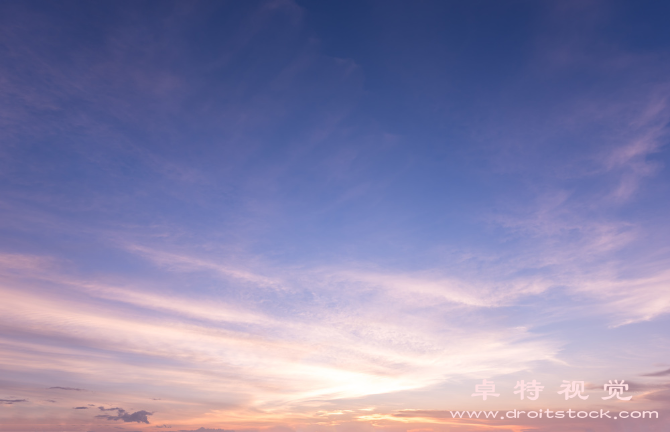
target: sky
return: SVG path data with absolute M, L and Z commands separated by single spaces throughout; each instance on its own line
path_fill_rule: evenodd
M 7 432 L 192 432 L 595 432 L 666 431 L 670 426 L 670 29 L 670 3 L 644 0 L 454 1 L 423 0 L 69 1 L 0 1 L 0 431 Z M 657 412 L 659 418 L 502 418 L 454 418 L 454 411 L 548 410 Z M 536 399 L 515 391 L 534 380 L 543 387 Z M 476 396 L 488 382 L 498 396 Z M 612 394 L 610 380 L 628 387 Z

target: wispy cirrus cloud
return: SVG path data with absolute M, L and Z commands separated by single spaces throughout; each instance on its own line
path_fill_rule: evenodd
M 648 371 L 651 358 L 665 355 L 664 323 L 670 308 L 665 192 L 669 62 L 663 50 L 601 40 L 595 29 L 607 22 L 616 7 L 599 2 L 569 2 L 559 5 L 496 5 L 487 10 L 464 5 L 341 4 L 347 26 L 327 6 L 282 0 L 241 3 L 161 3 L 123 7 L 100 3 L 79 7 L 20 4 L 0 6 L 0 118 L 5 146 L 0 149 L 0 208 L 3 212 L 0 260 L 0 355 L 2 379 L 21 396 L 0 421 L 18 421 L 14 429 L 36 430 L 23 413 L 70 430 L 90 406 L 76 397 L 94 394 L 101 411 L 96 428 L 153 421 L 179 429 L 292 431 L 357 430 L 528 429 L 536 424 L 453 423 L 440 405 L 461 403 L 475 379 L 511 380 L 510 375 L 595 374 Z M 655 406 L 666 400 L 665 388 L 645 382 L 635 384 L 641 398 Z M 57 390 L 60 403 L 18 404 L 52 397 Z M 577 422 L 555 426 L 560 430 L 594 426 Z M 337 17 L 336 26 L 324 25 L 323 17 Z M 503 31 L 514 22 L 514 38 Z
M 644 376 L 651 377 L 655 377 L 670 376 L 670 369 L 666 369 L 668 370 L 665 370 L 657 372 L 645 374 L 642 375 Z
M 43 335 L 58 338 L 76 337 L 85 347 L 114 346 L 118 358 L 107 365 L 96 358 L 95 370 L 104 370 L 127 355 L 146 355 L 186 364 L 196 360 L 218 378 L 207 385 L 203 380 L 200 386 L 214 390 L 222 382 L 235 382 L 239 391 L 255 393 L 256 404 L 275 403 L 290 393 L 293 400 L 304 400 L 316 397 L 336 398 L 361 396 L 421 387 L 450 376 L 481 373 L 485 371 L 512 371 L 538 360 L 551 361 L 556 350 L 556 344 L 539 341 L 523 331 L 512 329 L 460 330 L 447 321 L 438 326 L 393 302 L 386 304 L 396 309 L 393 320 L 374 309 L 335 310 L 316 322 L 309 315 L 318 312 L 318 305 L 302 304 L 307 313 L 303 316 L 287 316 L 271 309 L 246 312 L 238 305 L 231 309 L 236 312 L 229 315 L 206 299 L 188 300 L 180 297 L 162 298 L 150 293 L 139 295 L 137 289 L 108 288 L 89 283 L 69 284 L 71 288 L 110 302 L 105 318 L 98 316 L 99 304 L 84 297 L 61 299 L 54 296 L 43 302 L 33 300 L 30 314 L 20 319 L 26 297 L 18 292 L 5 290 L 7 300 L 4 309 L 17 328 L 24 328 L 36 337 Z M 123 304 L 168 314 L 155 316 L 156 323 L 129 311 Z M 292 376 L 300 385 L 274 389 L 272 382 L 285 382 L 285 376 Z M 253 381 L 241 381 L 226 373 L 214 372 L 223 366 L 239 376 L 255 376 Z M 13 365 L 37 361 L 37 357 L 13 354 Z M 67 367 L 65 362 L 51 366 L 74 372 L 83 364 L 76 362 Z M 477 360 L 482 345 L 495 349 L 491 355 Z M 174 377 L 192 375 L 175 364 Z M 167 345 L 179 349 L 179 355 L 163 350 Z M 249 367 L 244 359 L 254 358 L 255 367 Z M 154 374 L 150 372 L 143 380 L 149 382 Z M 269 349 L 274 353 L 270 359 L 265 354 Z M 71 279 L 59 282 L 65 287 Z M 51 306 L 59 303 L 58 312 Z M 55 324 L 46 327 L 47 320 Z

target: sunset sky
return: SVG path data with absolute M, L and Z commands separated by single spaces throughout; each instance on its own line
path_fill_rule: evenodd
M 638 0 L 449 0 L 0 1 L 0 432 L 213 432 L 642 432 L 670 429 L 670 2 Z M 454 419 L 451 410 L 657 410 L 660 419 Z M 523 400 L 513 391 L 520 380 L 544 385 L 537 401 Z M 607 399 L 604 383 L 624 379 L 632 400 Z M 563 380 L 584 382 L 584 400 L 559 394 Z M 482 380 L 494 381 L 498 397 L 472 397 Z

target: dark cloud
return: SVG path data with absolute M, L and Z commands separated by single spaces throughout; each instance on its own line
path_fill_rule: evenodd
M 62 387 L 56 386 L 58 387 L 50 387 L 49 389 L 67 390 L 70 391 L 85 391 L 87 390 L 83 389 L 68 387 Z
M 105 408 L 102 406 L 97 407 L 102 411 L 107 411 L 122 410 L 122 409 L 117 407 L 111 408 Z
M 152 398 L 152 400 L 161 400 L 163 399 L 157 398 Z
M 656 392 L 645 395 L 644 399 L 654 401 L 666 402 L 670 402 L 670 391 L 658 391 L 660 392 Z
M 92 404 L 88 404 L 89 407 L 93 407 L 96 405 Z
M 157 428 L 172 428 L 172 426 L 170 425 L 164 425 L 166 424 L 162 425 L 154 426 Z
M 636 382 L 630 381 L 625 381 L 629 386 L 629 391 L 634 392 L 640 392 L 647 391 L 664 389 L 668 388 L 668 384 L 653 384 Z
M 651 373 L 642 375 L 642 376 L 653 377 L 669 376 L 670 374 L 670 369 L 667 369 L 667 370 Z
M 52 400 L 44 400 L 47 402 L 55 403 L 58 401 Z
M 105 409 L 103 406 L 98 408 L 103 411 L 117 410 L 117 416 L 109 415 L 99 415 L 95 418 L 101 418 L 114 421 L 121 420 L 124 422 L 131 422 L 144 423 L 149 424 L 148 417 L 154 413 L 143 410 L 132 413 L 132 414 L 127 412 L 121 408 L 113 408 Z
M 29 402 L 25 399 L 0 399 L 0 404 L 10 404 L 24 402 Z
M 206 429 L 203 427 L 200 428 L 196 430 L 181 430 L 178 432 L 235 432 L 235 430 L 217 429 Z
M 82 407 L 75 407 L 72 409 L 80 410 L 84 409 L 88 409 L 89 408 L 84 406 Z

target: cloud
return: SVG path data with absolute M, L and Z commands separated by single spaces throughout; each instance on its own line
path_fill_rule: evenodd
M 75 407 L 73 409 L 79 410 L 86 409 L 90 409 L 87 407 Z
M 659 377 L 666 376 L 670 376 L 670 369 L 667 369 L 667 370 L 651 373 L 647 374 L 643 374 L 642 376 L 653 377 Z
M 271 288 L 288 292 L 298 291 L 304 286 L 311 286 L 322 291 L 337 291 L 345 297 L 349 292 L 376 290 L 386 292 L 402 302 L 414 302 L 420 304 L 434 304 L 437 299 L 456 304 L 471 306 L 488 307 L 502 304 L 523 294 L 534 294 L 546 290 L 549 286 L 548 281 L 521 279 L 514 281 L 503 281 L 467 280 L 463 278 L 451 277 L 435 272 L 407 272 L 376 270 L 377 271 L 343 267 L 324 267 L 302 268 L 296 271 L 289 271 L 277 269 L 269 265 L 263 268 L 263 273 L 238 266 L 222 265 L 215 261 L 206 258 L 157 250 L 144 246 L 133 245 L 126 247 L 128 251 L 139 254 L 172 272 L 178 273 L 201 272 L 210 271 L 223 280 L 236 279 L 258 289 Z M 258 315 L 249 315 L 217 305 L 217 314 L 223 318 L 225 313 L 235 320 L 246 320 L 250 322 L 272 324 L 269 320 Z M 129 291 L 124 291 L 123 298 L 132 303 L 150 305 L 160 309 L 167 302 L 161 302 L 159 297 L 134 294 Z M 119 293 L 112 290 L 106 293 L 102 288 L 97 294 L 107 298 L 112 297 L 119 299 Z M 202 316 L 208 316 L 209 309 L 201 305 L 196 308 Z M 180 301 L 180 310 L 187 310 L 188 303 Z M 342 287 L 349 287 L 347 291 L 342 291 Z M 173 308 L 175 303 L 168 302 Z
M 124 410 L 122 409 L 117 407 L 111 408 L 104 408 L 103 406 L 99 406 L 98 409 L 102 411 L 111 411 Z
M 212 429 L 201 427 L 199 429 L 193 430 L 181 430 L 178 432 L 236 432 L 235 430 L 223 429 Z
M 618 201 L 623 201 L 631 198 L 641 184 L 643 178 L 651 176 L 659 171 L 660 165 L 647 160 L 651 154 L 659 152 L 664 143 L 667 133 L 666 127 L 670 120 L 670 107 L 668 103 L 669 97 L 664 95 L 660 98 L 652 99 L 642 113 L 629 120 L 630 135 L 625 143 L 614 149 L 610 149 L 604 157 L 604 166 L 607 171 L 618 171 L 620 178 L 619 183 L 612 192 L 611 196 Z
M 4 273 L 20 271 L 30 271 L 39 273 L 49 268 L 53 268 L 56 261 L 52 259 L 38 256 L 33 256 L 17 254 L 0 253 L 0 271 Z
M 647 400 L 665 402 L 670 402 L 670 390 L 663 390 L 665 391 L 660 391 L 649 393 L 645 395 L 644 394 L 644 399 Z
M 78 373 L 82 369 L 104 372 L 116 369 L 121 362 L 130 373 L 142 375 L 143 383 L 164 382 L 186 389 L 184 383 L 227 396 L 223 388 L 236 388 L 240 395 L 256 394 L 261 405 L 279 401 L 362 396 L 419 388 L 459 374 L 478 374 L 495 370 L 511 372 L 525 368 L 534 361 L 552 360 L 558 351 L 559 344 L 537 338 L 524 329 L 499 327 L 486 308 L 481 311 L 473 304 L 456 307 L 445 299 L 436 303 L 444 291 L 454 290 L 466 297 L 468 289 L 430 275 L 386 275 L 380 272 L 348 272 L 332 269 L 328 270 L 283 273 L 281 277 L 291 281 L 293 288 L 280 292 L 288 305 L 295 294 L 303 289 L 318 290 L 320 296 L 341 305 L 324 311 L 318 304 L 300 302 L 301 314 L 259 308 L 253 303 L 233 304 L 217 299 L 159 295 L 141 285 L 126 285 L 121 288 L 53 273 L 46 279 L 70 292 L 86 292 L 86 296 L 41 297 L 18 289 L 3 289 L 5 302 L 0 306 L 0 320 L 13 319 L 13 327 L 29 329 L 32 334 L 45 334 L 52 338 L 76 338 L 83 347 L 113 349 L 111 357 L 88 357 L 79 355 L 90 351 L 77 348 L 67 348 L 81 360 L 51 364 L 51 368 Z M 40 355 L 16 354 L 13 364 L 52 358 L 42 347 Z M 128 354 L 148 356 L 147 367 L 128 365 Z M 104 303 L 105 312 L 101 313 L 99 298 L 114 300 Z M 461 318 L 466 317 L 476 325 L 467 325 Z M 487 347 L 487 356 L 481 356 L 482 346 Z M 432 303 L 432 309 L 415 309 Z M 24 314 L 25 304 L 30 304 L 30 311 Z M 197 365 L 197 369 L 181 365 Z M 320 315 L 319 321 L 309 318 Z
M 0 399 L 0 404 L 11 404 L 15 403 L 28 402 L 28 400 L 24 399 Z
M 73 213 L 62 217 L 81 228 L 87 247 L 73 255 L 62 275 L 30 257 L 10 256 L 4 262 L 12 275 L 25 271 L 27 283 L 10 281 L 1 287 L 0 323 L 20 335 L 3 346 L 3 362 L 26 376 L 33 371 L 68 377 L 73 386 L 96 382 L 95 389 L 119 392 L 101 400 L 114 401 L 130 400 L 117 393 L 164 394 L 168 400 L 183 398 L 181 417 L 214 410 L 209 404 L 250 406 L 259 410 L 269 406 L 281 414 L 281 403 L 355 397 L 428 387 L 457 376 L 541 369 L 543 364 L 555 362 L 561 353 L 561 336 L 525 316 L 546 311 L 534 301 L 560 284 L 618 306 L 613 313 L 628 311 L 624 318 L 652 317 L 668 309 L 658 294 L 667 280 L 632 277 L 620 284 L 619 275 L 581 273 L 599 258 L 620 251 L 640 236 L 634 222 L 582 213 L 591 199 L 559 185 L 524 216 L 503 226 L 503 241 L 489 255 L 485 249 L 465 251 L 477 256 L 472 274 L 437 259 L 426 265 L 421 256 L 409 257 L 417 245 L 437 249 L 447 242 L 437 225 L 452 225 L 445 213 L 436 207 L 426 213 L 442 214 L 439 224 L 430 215 L 410 229 L 431 238 L 425 243 L 406 242 L 407 252 L 391 265 L 384 254 L 397 247 L 393 231 L 379 232 L 382 242 L 368 242 L 376 252 L 341 254 L 346 264 L 320 259 L 300 237 L 306 233 L 332 232 L 334 242 L 315 240 L 324 251 L 348 242 L 336 222 L 326 225 L 306 221 L 305 212 L 287 214 L 308 231 L 284 230 L 273 212 L 257 220 L 241 215 L 254 229 L 263 224 L 262 244 L 233 228 L 233 240 L 226 237 L 230 224 L 221 218 L 238 210 L 213 207 L 220 201 L 233 206 L 238 186 L 181 166 L 179 155 L 172 164 L 147 151 L 139 159 L 115 150 L 94 155 L 64 152 L 57 138 L 45 142 L 78 168 L 110 173 L 112 189 L 57 159 L 39 162 L 40 148 L 32 159 L 38 191 Z M 82 110 L 79 130 L 96 145 L 75 144 L 84 152 L 105 147 L 105 141 L 123 142 L 123 133 L 106 132 L 87 117 L 112 106 L 111 128 L 131 131 L 138 124 L 137 147 L 150 146 L 151 129 L 165 129 L 166 140 L 156 151 L 163 154 L 183 137 L 163 123 L 142 115 L 142 109 L 180 119 L 181 94 L 195 117 L 202 118 L 194 89 L 185 89 L 178 71 L 160 71 L 160 64 L 178 60 L 187 38 L 161 39 L 162 31 L 129 24 L 106 38 L 101 61 L 88 62 L 85 52 L 72 54 L 82 75 L 61 71 L 78 90 L 61 98 L 89 108 Z M 599 155 L 597 176 L 610 175 L 614 179 L 596 193 L 619 203 L 630 200 L 654 171 L 646 158 L 656 151 L 658 137 L 651 129 L 616 143 L 611 156 Z M 263 84 L 236 84 L 232 90 L 256 93 L 257 104 L 223 109 L 215 103 L 236 93 L 202 84 L 217 122 L 247 122 L 249 129 L 272 130 L 255 117 L 255 109 L 275 104 L 288 112 L 291 107 L 262 95 Z M 142 178 L 160 178 L 146 165 L 181 178 L 193 177 L 212 184 L 191 189 L 193 196 L 210 187 L 217 190 L 201 208 L 191 200 L 175 202 L 142 183 Z M 66 201 L 53 192 L 60 184 L 38 174 L 49 164 L 71 176 L 74 187 Z M 148 423 L 149 412 L 100 407 L 103 420 Z M 221 172 L 232 157 L 216 157 L 188 134 L 183 155 L 200 154 Z M 252 168 L 250 177 L 273 185 L 273 195 L 312 206 L 305 196 L 287 195 L 279 175 L 262 179 Z M 70 238 L 52 230 L 46 237 L 24 217 L 4 218 L 24 222 L 42 250 L 48 250 L 49 241 Z M 350 214 L 382 224 L 396 216 L 394 208 L 384 208 L 383 215 L 360 211 Z M 90 212 L 80 212 L 77 204 L 90 202 L 77 191 L 89 187 L 104 206 L 91 205 Z M 213 134 L 217 147 L 249 148 L 248 143 Z M 223 77 L 223 68 L 193 63 L 193 73 Z M 145 105 L 131 93 L 146 87 L 148 92 L 167 95 Z M 431 203 L 447 202 L 458 213 L 459 200 L 426 192 Z M 140 244 L 126 249 L 149 259 L 156 267 L 113 247 L 120 244 Z M 240 186 L 240 194 L 259 207 L 268 203 Z M 146 221 L 171 222 L 157 238 Z M 244 262 L 241 256 L 246 241 L 259 255 Z M 299 99 L 283 75 L 278 81 L 291 99 Z M 358 155 L 343 158 L 332 171 L 344 170 Z M 576 301 L 555 304 L 567 314 L 574 313 Z M 128 240 L 129 230 L 152 232 L 147 236 Z M 180 27 L 181 16 L 164 20 L 168 28 Z M 267 169 L 282 164 L 274 156 L 282 151 L 277 145 Z M 72 105 L 53 103 L 64 112 L 78 112 Z M 206 244 L 199 244 L 197 229 L 207 230 Z M 145 70 L 129 69 L 135 61 L 146 61 Z M 206 137 L 208 125 L 190 124 Z M 19 90 L 35 87 L 35 95 L 45 90 L 26 82 Z M 66 130 L 62 136 L 76 141 L 78 134 Z M 413 206 L 393 192 L 399 206 Z M 334 210 L 327 219 L 348 220 Z M 111 81 L 109 86 L 98 87 L 90 80 Z M 525 246 L 515 247 L 517 237 L 529 239 Z M 421 148 L 413 146 L 412 159 L 421 157 Z M 44 80 L 61 87 L 59 76 Z M 148 44 L 155 37 L 165 51 Z M 287 241 L 276 241 L 275 233 L 285 233 Z M 588 320 L 596 307 L 578 316 Z M 412 193 L 422 212 L 421 194 Z M 261 253 L 278 260 L 268 265 Z M 126 174 L 133 187 L 123 189 Z M 444 178 L 437 176 L 429 182 L 439 185 Z M 298 141 L 282 134 L 278 141 Z M 298 189 L 311 184 L 302 177 Z M 174 183 L 157 181 L 169 190 Z M 463 186 L 464 195 L 478 196 Z M 52 389 L 84 391 L 66 386 Z M 343 135 L 338 142 L 356 141 Z M 277 49 L 277 57 L 285 59 L 285 52 Z M 246 171 L 255 156 L 241 166 Z M 605 198 L 592 200 L 598 208 Z M 262 52 L 252 56 L 262 63 Z M 327 99 L 314 94 L 318 104 Z M 169 246 L 178 236 L 179 247 Z M 524 120 L 530 130 L 536 122 Z M 105 227 L 96 232 L 97 220 Z M 118 191 L 117 198 L 104 191 Z M 16 175 L 18 181 L 32 176 Z
M 117 416 L 105 415 L 98 415 L 94 417 L 114 421 L 121 420 L 124 422 L 131 422 L 144 423 L 149 424 L 148 417 L 154 413 L 143 410 L 132 413 L 127 413 L 124 409 L 118 408 L 112 408 L 106 409 L 100 406 L 99 409 L 104 411 L 117 410 Z
M 269 287 L 279 289 L 282 285 L 282 281 L 278 279 L 269 277 L 241 268 L 226 265 L 197 257 L 157 250 L 135 244 L 126 246 L 128 250 L 144 257 L 169 270 L 184 272 L 208 270 L 218 273 L 222 276 L 232 278 L 247 283 L 251 283 L 263 287 Z
M 47 389 L 54 389 L 72 391 L 87 391 L 84 389 L 75 388 L 69 387 L 51 387 Z

